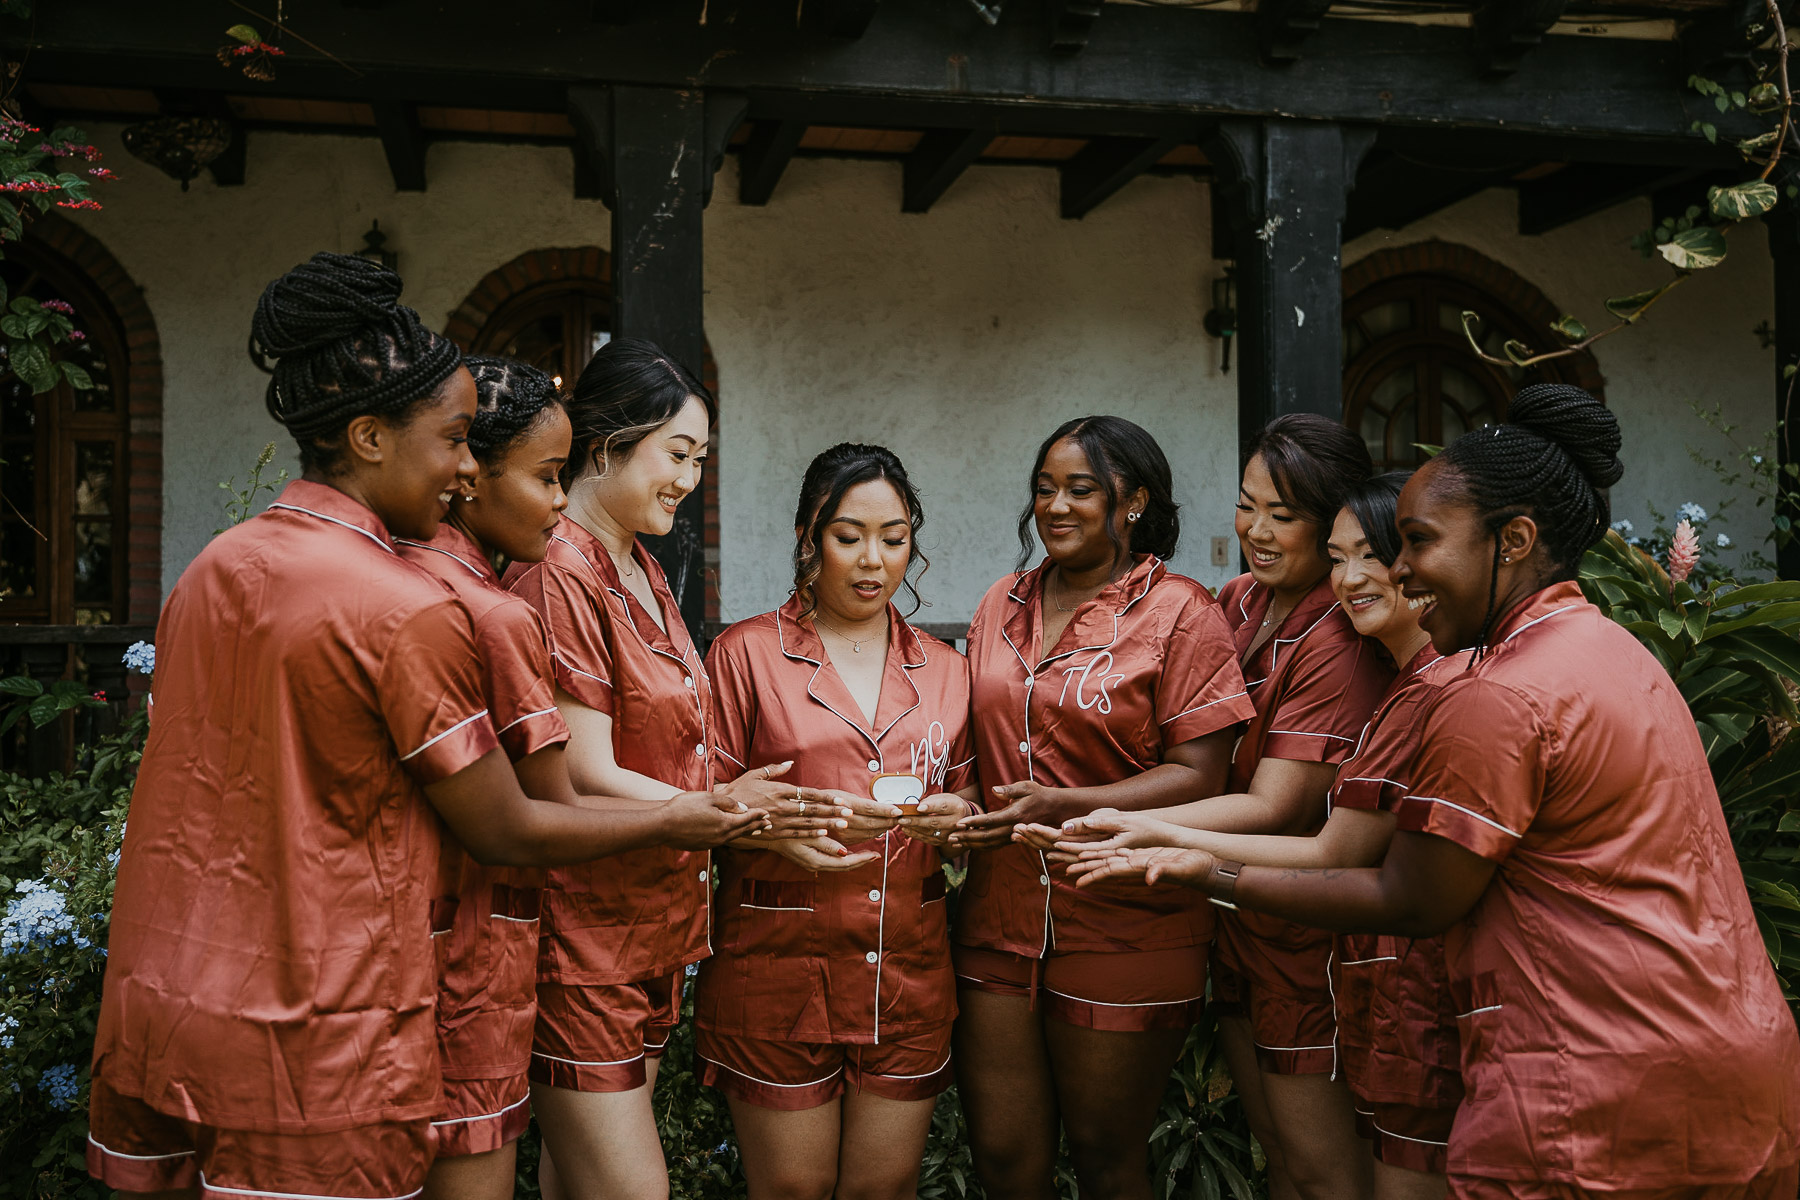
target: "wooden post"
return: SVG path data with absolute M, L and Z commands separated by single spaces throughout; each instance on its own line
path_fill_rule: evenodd
M 702 220 L 713 177 L 731 135 L 748 105 L 741 96 L 709 95 L 704 90 L 623 86 L 571 86 L 567 99 L 588 159 L 600 170 L 600 194 L 611 211 L 613 336 L 648 338 L 697 376 L 703 374 L 705 353 Z M 648 540 L 665 573 L 689 631 L 698 642 L 704 616 L 704 545 L 701 492 L 697 490 L 679 507 L 669 536 Z
M 1213 212 L 1228 224 L 1227 241 L 1236 262 L 1238 328 L 1240 363 L 1238 378 L 1240 439 L 1275 416 L 1295 412 L 1314 412 L 1342 419 L 1341 234 L 1347 199 L 1360 160 L 1374 142 L 1374 130 L 1327 123 L 1273 118 L 1224 121 L 1206 144 L 1221 194 Z
M 1794 402 L 1800 397 L 1800 370 L 1790 377 L 1785 373 L 1800 361 L 1800 202 L 1786 197 L 1785 192 L 1777 206 L 1764 216 L 1773 261 L 1775 345 L 1774 389 L 1779 491 L 1786 497 L 1800 490 L 1800 477 L 1793 473 L 1800 460 L 1800 430 L 1795 429 L 1800 410 Z M 1779 577 L 1790 580 L 1800 579 L 1800 505 L 1791 500 L 1777 505 L 1776 514 L 1790 522 L 1787 543 L 1778 547 L 1776 556 Z M 1787 172 L 1788 182 L 1800 182 L 1800 171 Z

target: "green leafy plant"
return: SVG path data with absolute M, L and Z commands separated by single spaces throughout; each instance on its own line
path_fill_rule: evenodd
M 1649 648 L 1679 686 L 1699 730 L 1767 949 L 1789 999 L 1800 1009 L 1800 738 L 1793 731 L 1800 718 L 1800 581 L 1773 581 L 1740 586 L 1726 578 L 1699 585 L 1674 578 L 1649 556 L 1614 532 L 1586 555 L 1580 581 L 1586 596 Z
M 276 443 L 270 442 L 265 444 L 249 473 L 246 486 L 240 490 L 236 485 L 235 477 L 219 483 L 218 487 L 229 495 L 225 507 L 227 524 L 214 530 L 215 536 L 230 527 L 241 523 L 256 514 L 256 500 L 261 493 L 277 494 L 289 478 L 286 468 L 279 469 L 273 480 L 265 480 L 262 475 L 272 462 L 276 452 Z

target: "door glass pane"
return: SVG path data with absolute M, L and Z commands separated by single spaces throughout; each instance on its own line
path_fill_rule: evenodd
M 111 514 L 115 444 L 108 442 L 82 442 L 76 444 L 75 463 L 74 511 L 79 516 L 103 516 Z
M 1439 372 L 1440 395 L 1442 400 L 1443 437 L 1446 445 L 1464 432 L 1492 423 L 1495 415 L 1486 389 L 1472 376 L 1455 367 L 1443 366 Z
M 74 597 L 78 604 L 109 604 L 113 596 L 113 552 L 111 519 L 98 521 L 79 520 L 75 522 Z
M 1413 323 L 1413 306 L 1410 300 L 1395 300 L 1373 307 L 1361 316 L 1361 323 L 1371 339 L 1378 340 L 1389 335 L 1409 329 Z
M 1413 365 L 1400 366 L 1377 384 L 1368 398 L 1359 430 L 1375 463 L 1384 467 L 1411 461 L 1411 444 L 1416 440 L 1416 410 L 1413 397 L 1415 374 Z
M 36 498 L 35 485 L 35 449 L 32 442 L 8 439 L 0 455 L 0 488 L 4 493 L 5 500 L 11 507 L 12 515 L 33 513 Z
M 112 412 L 116 410 L 118 395 L 113 386 L 107 359 L 90 338 L 74 347 L 68 354 L 68 358 L 87 372 L 93 384 L 91 389 L 74 391 L 74 405 L 78 412 Z
M 38 537 L 23 522 L 7 521 L 0 528 L 0 600 L 14 600 L 34 597 L 37 593 L 36 580 L 37 560 L 40 544 Z
M 562 373 L 564 334 L 564 322 L 561 314 L 550 314 L 531 321 L 525 325 L 500 349 L 499 354 L 528 364 L 556 377 Z
M 0 428 L 10 435 L 28 434 L 35 425 L 35 398 L 26 386 L 15 375 L 7 374 L 0 382 Z

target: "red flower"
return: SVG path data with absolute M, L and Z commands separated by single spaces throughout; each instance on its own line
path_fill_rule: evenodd
M 80 210 L 99 210 L 103 207 L 99 202 L 89 199 L 75 201 L 64 200 L 56 202 L 58 207 Z

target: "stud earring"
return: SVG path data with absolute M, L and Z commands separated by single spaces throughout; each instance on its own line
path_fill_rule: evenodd
M 1508 555 L 1509 556 L 1503 556 L 1502 562 L 1506 564 L 1510 564 L 1512 558 Z
M 1131 512 L 1127 514 L 1127 522 L 1137 522 L 1140 518 L 1141 514 L 1137 512 Z

